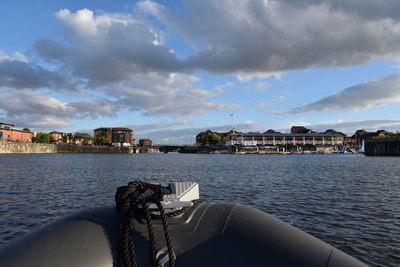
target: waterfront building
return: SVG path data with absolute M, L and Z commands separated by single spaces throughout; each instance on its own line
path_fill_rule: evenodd
M 67 133 L 60 132 L 56 131 L 53 131 L 49 133 L 53 138 L 55 144 L 56 143 L 69 143 L 70 139 Z
M 33 133 L 28 131 L 21 130 L 14 128 L 14 125 L 12 124 L 0 122 L 0 141 L 6 141 L 27 142 L 31 142 L 33 137 Z
M 139 145 L 141 146 L 148 147 L 152 146 L 152 140 L 150 139 L 139 139 Z
M 225 143 L 230 146 L 251 147 L 257 147 L 260 149 L 267 151 L 285 152 L 296 151 L 322 151 L 326 150 L 337 151 L 339 146 L 343 145 L 344 136 L 338 133 L 239 133 L 232 135 L 232 139 Z
M 363 130 L 357 130 L 353 136 L 351 137 L 357 145 L 359 145 L 361 144 L 363 140 L 375 138 L 380 138 L 392 135 L 394 134 L 385 130 L 379 130 L 375 132 L 370 132 Z
M 130 146 L 135 145 L 135 140 L 133 137 L 133 130 L 128 128 L 114 127 L 104 127 L 100 128 L 94 129 L 94 144 L 99 145 L 103 145 L 124 146 Z

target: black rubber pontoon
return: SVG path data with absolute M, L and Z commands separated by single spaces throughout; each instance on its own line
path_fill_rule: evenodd
M 169 228 L 176 257 L 176 266 L 328 266 L 353 267 L 366 265 L 354 258 L 314 237 L 268 214 L 252 208 L 236 204 L 214 204 L 200 203 L 184 214 L 169 219 Z M 78 266 L 118 266 L 119 258 L 119 215 L 113 206 L 82 211 L 57 221 L 22 238 L 0 250 L 0 266 L 21 267 L 32 266 L 51 267 L 58 266 L 63 267 Z M 143 218 L 137 217 L 134 223 L 135 232 L 133 236 L 138 266 L 151 266 L 148 231 L 146 223 Z M 159 220 L 154 220 L 153 225 L 156 238 L 157 249 L 165 248 L 163 236 L 163 227 Z

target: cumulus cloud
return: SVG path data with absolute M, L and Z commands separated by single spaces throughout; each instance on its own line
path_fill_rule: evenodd
M 48 120 L 49 115 L 53 119 L 54 126 L 60 126 L 59 122 L 74 119 L 108 117 L 117 117 L 118 113 L 123 110 L 138 112 L 145 116 L 153 116 L 160 117 L 167 116 L 183 122 L 185 118 L 216 110 L 229 109 L 243 109 L 242 106 L 231 104 L 219 104 L 210 102 L 210 98 L 218 96 L 223 92 L 219 90 L 209 91 L 197 87 L 195 83 L 199 80 L 196 76 L 181 74 L 142 73 L 136 75 L 136 79 L 118 86 L 97 88 L 105 97 L 94 96 L 80 97 L 78 101 L 62 101 L 46 93 L 29 90 L 1 89 L 0 110 L 4 111 L 9 120 L 17 120 L 31 125 L 34 120 L 40 127 L 40 120 L 44 121 L 44 125 L 48 126 L 52 120 Z M 44 116 L 42 120 L 40 116 Z
M 382 79 L 361 84 L 347 88 L 337 94 L 331 95 L 315 102 L 291 109 L 286 112 L 281 113 L 294 113 L 315 112 L 325 110 L 349 110 L 353 111 L 370 108 L 372 107 L 386 105 L 392 103 L 400 102 L 400 73 L 396 73 Z
M 10 57 L 0 52 L 0 87 L 6 87 L 22 89 L 30 89 L 49 88 L 53 90 L 58 90 L 62 89 L 69 90 L 77 90 L 76 85 L 72 83 L 69 79 L 55 71 L 48 70 L 36 64 L 29 62 L 23 54 L 18 53 Z
M 139 8 L 156 18 L 183 37 L 196 48 L 197 53 L 188 58 L 186 63 L 187 67 L 200 68 L 217 73 L 238 73 L 245 77 L 244 74 L 266 75 L 316 67 L 349 66 L 367 63 L 376 58 L 399 58 L 400 48 L 399 15 L 394 11 L 399 9 L 398 1 L 390 0 L 376 2 L 355 0 L 337 1 L 275 1 L 242 0 L 226 1 L 184 1 L 185 15 L 169 10 L 160 4 L 147 0 L 139 3 Z
M 106 93 L 117 98 L 117 104 L 126 108 L 131 111 L 141 111 L 144 116 L 170 116 L 176 118 L 189 117 L 209 112 L 214 110 L 229 109 L 243 109 L 243 107 L 233 104 L 218 104 L 210 102 L 211 98 L 218 96 L 224 92 L 219 89 L 213 91 L 200 88 L 195 84 L 200 80 L 196 76 L 185 74 L 171 73 L 167 74 L 151 72 L 147 73 L 136 74 L 134 79 L 122 85 L 111 88 L 102 88 Z
M 67 45 L 61 44 L 53 40 L 45 39 L 38 40 L 34 46 L 35 51 L 48 61 L 61 63 L 69 68 L 74 74 L 87 79 L 91 87 L 97 87 L 132 79 L 132 74 L 150 71 L 167 72 L 184 71 L 182 64 L 171 51 L 171 49 L 163 45 L 163 32 L 154 27 L 150 22 L 132 14 L 111 13 L 103 13 L 96 15 L 91 10 L 83 9 L 73 13 L 65 9 L 56 13 L 56 17 L 61 21 L 68 31 Z
M 48 95 L 44 93 L 30 90 L 0 89 L 0 111 L 2 111 L 1 117 L 6 121 L 12 121 L 16 124 L 28 127 L 52 129 L 72 126 L 68 121 L 72 119 L 81 119 L 87 117 L 96 118 L 102 116 L 110 116 L 115 115 L 115 107 L 111 101 L 99 99 L 89 101 L 67 102 Z
M 216 1 L 183 1 L 184 12 L 177 13 L 153 1 L 146 0 L 138 3 L 137 13 L 96 13 L 85 8 L 74 13 L 66 9 L 58 11 L 55 15 L 69 31 L 68 44 L 63 45 L 53 40 L 38 40 L 35 45 L 35 51 L 44 58 L 50 61 L 57 61 L 69 66 L 75 74 L 87 78 L 92 86 L 97 86 L 129 79 L 133 73 L 153 71 L 162 72 L 188 72 L 198 69 L 202 69 L 216 73 L 235 73 L 240 81 L 247 81 L 255 77 L 265 78 L 287 72 L 315 67 L 345 67 L 367 63 L 378 58 L 399 58 L 400 24 L 399 16 L 396 12 L 400 5 L 394 0 L 372 1 L 348 0 L 344 1 L 312 0 L 307 1 L 279 0 L 264 1 L 252 0 Z M 171 48 L 167 46 L 165 40 L 170 32 L 181 37 L 193 47 L 194 52 L 182 60 L 178 59 Z M 167 27 L 161 27 L 144 18 L 140 12 L 154 17 Z
M 146 0 L 138 3 L 134 13 L 118 13 L 94 12 L 85 8 L 74 12 L 64 9 L 54 14 L 67 31 L 64 38 L 36 40 L 33 49 L 51 67 L 47 68 L 31 62 L 20 53 L 11 57 L 0 54 L 0 88 L 21 90 L 5 93 L 1 110 L 10 117 L 16 109 L 5 103 L 4 99 L 28 97 L 27 89 L 40 91 L 43 87 L 51 90 L 78 89 L 75 81 L 79 81 L 79 90 L 87 90 L 102 97 L 90 97 L 72 102 L 54 102 L 54 106 L 58 108 L 65 106 L 70 116 L 61 117 L 64 121 L 81 116 L 116 116 L 120 110 L 138 111 L 147 116 L 170 116 L 176 118 L 188 117 L 219 109 L 243 109 L 240 105 L 229 103 L 214 103 L 211 99 L 222 94 L 225 86 L 217 86 L 214 91 L 197 86 L 199 78 L 191 74 L 198 69 L 216 73 L 233 73 L 241 81 L 247 81 L 256 77 L 264 79 L 273 75 L 278 78 L 281 73 L 315 67 L 351 66 L 366 63 L 379 58 L 399 59 L 400 51 L 400 4 L 394 0 L 375 1 L 371 0 L 307 0 L 303 1 L 281 0 L 182 1 L 182 13 L 177 13 L 158 3 Z M 398 101 L 395 85 L 398 75 L 347 89 L 335 96 L 289 111 L 293 113 L 317 110 L 325 103 L 331 109 L 361 109 Z M 166 40 L 175 34 L 192 46 L 193 52 L 184 58 L 177 57 Z M 32 100 L 27 100 L 27 108 L 44 103 L 45 95 L 38 96 L 32 92 Z M 20 104 L 16 102 L 16 107 L 21 107 L 19 113 L 23 118 L 44 113 L 33 109 L 23 112 Z M 43 105 L 47 115 L 58 116 L 58 109 L 50 109 Z M 377 94 L 378 82 L 389 89 Z M 267 86 L 261 82 L 252 89 L 261 89 Z M 49 93 L 47 101 L 58 100 Z M 352 106 L 346 101 L 346 97 L 352 97 Z M 144 12 L 153 18 L 143 16 Z M 52 121 L 43 119 L 44 123 Z
M 364 17 L 371 19 L 375 19 L 390 18 L 396 20 L 400 20 L 400 3 L 396 0 L 385 0 L 381 1 L 369 0 L 304 0 L 300 1 L 296 0 L 280 0 L 297 7 L 306 7 L 312 5 L 325 3 L 330 5 L 330 8 L 335 11 L 340 11 L 349 13 L 357 16 Z
M 68 34 L 64 44 L 48 39 L 40 39 L 35 42 L 34 49 L 39 56 L 48 62 L 58 65 L 67 70 L 78 79 L 86 81 L 86 88 L 101 92 L 113 100 L 102 105 L 97 102 L 89 101 L 82 101 L 78 103 L 71 103 L 70 107 L 92 109 L 94 116 L 103 115 L 112 116 L 122 109 L 141 112 L 146 116 L 171 116 L 177 118 L 188 117 L 208 112 L 214 110 L 243 108 L 237 105 L 220 103 L 212 103 L 210 99 L 223 93 L 223 88 L 219 87 L 214 91 L 201 88 L 196 85 L 200 78 L 185 72 L 184 63 L 178 60 L 169 47 L 164 45 L 164 33 L 147 20 L 137 14 L 107 13 L 94 14 L 91 10 L 85 9 L 79 10 L 74 13 L 65 9 L 56 13 L 56 17 L 60 20 L 67 30 Z M 233 84 L 227 83 L 225 87 Z

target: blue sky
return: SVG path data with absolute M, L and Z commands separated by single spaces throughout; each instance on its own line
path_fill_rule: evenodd
M 204 130 L 228 131 L 234 123 L 239 131 L 264 131 L 271 129 L 286 131 L 293 125 L 303 125 L 320 132 L 331 128 L 352 135 L 358 128 L 373 131 L 380 129 L 400 131 L 400 76 L 399 72 L 400 40 L 400 2 L 393 0 L 342 0 L 286 0 L 274 1 L 242 0 L 220 1 L 62 1 L 41 0 L 37 1 L 1 1 L 0 6 L 0 121 L 12 123 L 19 128 L 27 127 L 35 131 L 91 132 L 96 127 L 131 127 L 137 138 L 150 137 L 157 143 L 193 143 L 195 134 Z

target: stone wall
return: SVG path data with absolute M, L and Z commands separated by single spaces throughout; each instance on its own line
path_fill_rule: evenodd
M 128 154 L 133 153 L 133 147 L 118 147 L 96 146 L 82 146 L 74 145 L 52 144 L 44 144 L 36 143 L 20 142 L 0 141 L 0 154 L 21 153 L 91 153 L 114 154 Z
M 381 139 L 365 140 L 365 155 L 368 156 L 400 156 L 400 138 L 383 138 Z
M 46 144 L 34 143 L 22 142 L 0 141 L 0 154 L 19 153 L 57 153 L 57 146 L 53 144 Z
M 91 153 L 112 154 L 129 154 L 133 153 L 133 148 L 131 147 L 121 147 L 99 146 L 88 146 L 70 145 L 66 145 L 60 144 L 58 145 L 57 146 L 57 152 L 60 153 Z

